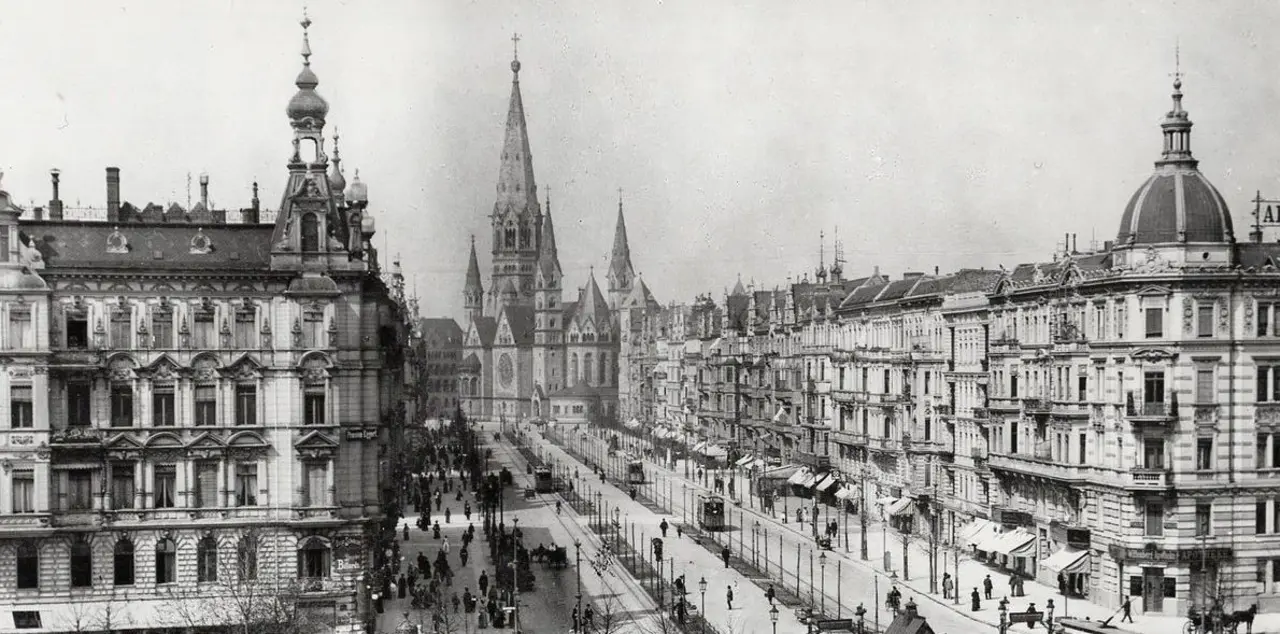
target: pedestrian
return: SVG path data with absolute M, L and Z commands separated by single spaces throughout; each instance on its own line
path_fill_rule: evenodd
M 460 611 L 460 606 L 461 602 L 458 593 L 454 592 L 451 599 L 453 610 L 456 613 Z
M 465 545 L 460 550 L 459 556 L 462 567 L 466 567 L 469 556 L 468 550 Z
M 480 595 L 486 595 L 489 583 L 487 572 L 482 570 L 482 572 L 478 580 L 478 586 L 480 590 Z
M 980 610 L 980 606 L 981 598 L 977 587 L 974 587 L 971 594 L 971 610 L 976 612 Z
M 678 539 L 682 537 L 682 526 L 680 525 L 676 525 L 677 535 Z
M 1122 606 L 1122 613 L 1121 624 L 1127 620 L 1129 623 L 1133 623 L 1131 611 L 1132 609 L 1131 597 L 1126 596 Z
M 944 573 L 942 581 L 942 587 L 943 591 L 944 599 L 948 599 L 951 598 L 952 581 L 950 573 Z
M 445 522 L 446 524 L 450 523 L 451 519 L 451 511 L 449 508 L 445 508 L 444 512 Z
M 584 626 L 583 630 L 589 630 L 594 628 L 594 611 L 592 606 L 589 603 L 584 609 L 583 614 Z
M 661 522 L 659 526 L 660 530 L 662 534 L 663 538 L 666 538 L 669 525 L 665 518 Z
M 447 536 L 446 536 L 443 541 L 441 548 L 443 552 L 446 556 L 450 553 L 450 542 Z
M 771 607 L 774 605 L 776 594 L 773 585 L 769 584 L 765 594 L 765 595 Z
M 991 601 L 993 590 L 993 583 L 989 574 L 987 574 L 983 581 L 983 587 L 986 599 Z
M 1066 580 L 1065 575 L 1060 571 L 1057 576 L 1058 587 L 1061 594 L 1066 595 Z
M 731 554 L 731 550 L 726 546 L 722 548 L 721 555 L 725 569 L 729 568 L 729 563 Z
M 408 541 L 409 539 L 409 527 L 407 523 L 403 526 L 403 541 Z
M 407 587 L 406 579 L 404 574 L 399 575 L 398 592 L 398 598 L 403 599 L 406 597 Z
M 464 504 L 464 514 L 467 520 L 470 521 L 472 512 L 472 509 L 469 501 Z
M 728 610 L 732 610 L 733 608 L 732 604 L 734 599 L 734 595 L 733 591 L 732 586 L 726 585 L 726 592 L 727 606 Z
M 470 592 L 469 588 L 465 588 L 463 596 L 463 606 L 465 613 L 469 614 L 475 612 L 475 600 L 473 596 Z

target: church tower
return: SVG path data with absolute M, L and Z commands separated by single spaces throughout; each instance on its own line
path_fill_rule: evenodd
M 493 233 L 493 263 L 488 314 L 497 316 L 505 305 L 532 306 L 537 262 L 539 258 L 543 220 L 538 202 L 529 142 L 519 83 L 520 64 L 517 53 L 511 64 L 513 80 L 497 187 L 497 197 L 491 217 Z M 519 36 L 514 36 L 512 41 L 518 44 Z
M 618 213 L 610 265 L 607 277 L 610 307 L 615 310 L 620 308 L 624 299 L 631 293 L 635 275 L 631 260 L 623 210 L 621 191 L 619 191 Z
M 563 340 L 562 273 L 558 257 L 552 221 L 550 197 L 548 193 L 542 229 L 542 242 L 537 265 L 537 273 L 535 281 L 535 325 L 533 359 L 533 381 L 548 395 L 565 387 L 563 370 L 564 364 L 562 349 Z
M 484 294 L 475 247 L 475 240 L 473 235 L 471 241 L 469 261 L 463 293 L 464 297 L 464 308 L 466 312 L 466 324 L 470 325 L 483 315 Z

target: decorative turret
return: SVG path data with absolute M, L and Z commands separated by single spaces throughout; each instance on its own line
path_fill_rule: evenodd
M 467 322 L 471 323 L 483 315 L 484 290 L 481 279 L 475 247 L 475 239 L 473 234 L 471 241 L 469 260 L 463 293 Z
M 610 298 L 610 305 L 615 309 L 619 307 L 622 301 L 631 292 L 635 274 L 631 259 L 623 209 L 622 190 L 619 190 L 618 212 L 609 270 L 607 274 L 607 280 Z

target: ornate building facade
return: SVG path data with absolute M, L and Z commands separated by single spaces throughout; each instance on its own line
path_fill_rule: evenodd
M 1050 261 L 1005 268 L 843 280 L 839 271 L 820 267 L 816 277 L 773 292 L 737 289 L 718 305 L 706 307 L 707 300 L 649 311 L 637 336 L 653 344 L 640 369 L 653 374 L 652 402 L 633 405 L 624 415 L 650 415 L 658 438 L 682 437 L 725 445 L 731 457 L 751 454 L 833 475 L 836 501 L 859 503 L 876 518 L 882 511 L 898 531 L 964 547 L 1014 574 L 1067 585 L 1093 602 L 1114 607 L 1130 597 L 1136 610 L 1180 614 L 1220 596 L 1231 608 L 1280 611 L 1280 562 L 1274 555 L 1280 528 L 1280 504 L 1274 476 L 1280 468 L 1280 314 L 1280 247 L 1259 229 L 1238 242 L 1227 204 L 1201 171 L 1190 150 L 1191 120 L 1183 107 L 1180 79 L 1161 129 L 1164 147 L 1153 173 L 1124 206 L 1116 241 L 1082 253 L 1070 237 Z M 720 328 L 687 328 L 706 312 L 719 314 Z
M 282 200 L 272 222 L 259 207 L 255 183 L 253 205 L 240 211 L 211 210 L 203 177 L 201 201 L 189 210 L 121 202 L 119 169 L 107 168 L 107 208 L 73 221 L 65 217 L 55 170 L 49 209 L 21 210 L 0 191 L 0 410 L 0 570 L 0 602 L 6 604 L 0 628 L 40 628 L 32 631 L 146 631 L 152 628 L 225 628 L 275 620 L 270 611 L 295 608 L 341 632 L 363 632 L 371 611 L 363 575 L 377 565 L 379 524 L 393 492 L 387 443 L 405 414 L 403 353 L 411 322 L 400 292 L 380 279 L 365 185 L 344 183 L 335 140 L 332 160 L 326 154 L 323 130 L 329 106 L 317 93 L 304 21 L 303 67 L 286 110 L 293 133 Z
M 627 300 L 657 305 L 632 265 L 621 200 L 607 280 L 607 300 L 591 270 L 584 285 L 566 297 L 548 197 L 544 206 L 539 202 L 519 81 L 520 61 L 512 61 L 513 80 L 494 207 L 490 217 L 492 229 L 492 268 L 486 292 L 473 239 L 463 291 L 466 320 L 463 359 L 458 368 L 464 410 L 473 417 L 529 417 L 582 420 L 616 417 L 618 412 L 620 346 L 625 327 L 619 314 Z

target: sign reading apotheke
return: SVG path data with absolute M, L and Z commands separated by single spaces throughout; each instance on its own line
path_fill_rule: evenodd
M 1130 548 L 1112 545 L 1108 549 L 1109 554 L 1118 561 L 1150 563 L 1166 563 L 1166 564 L 1199 562 L 1203 560 L 1211 561 L 1230 560 L 1234 559 L 1234 552 L 1232 548 L 1219 547 L 1205 548 L 1193 547 L 1182 549 L 1146 548 Z

